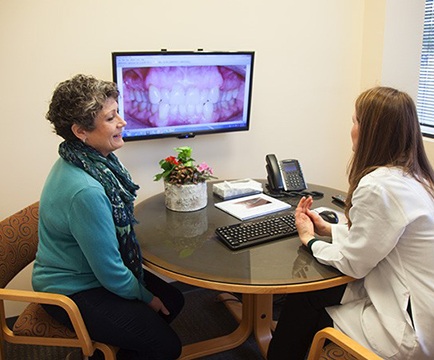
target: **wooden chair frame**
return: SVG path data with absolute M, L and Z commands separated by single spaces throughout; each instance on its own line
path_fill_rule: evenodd
M 328 327 L 317 332 L 313 340 L 310 351 L 309 350 L 308 360 L 328 359 L 323 354 L 325 341 L 329 340 L 343 350 L 354 357 L 359 360 L 381 360 L 382 358 L 377 355 L 338 330 L 332 327 Z

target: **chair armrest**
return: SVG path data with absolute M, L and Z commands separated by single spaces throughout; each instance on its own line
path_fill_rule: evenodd
M 324 346 L 325 340 L 329 340 L 340 347 L 351 355 L 355 356 L 359 359 L 374 360 L 381 360 L 382 358 L 377 355 L 363 346 L 340 331 L 336 329 L 331 327 L 327 327 L 317 332 L 313 340 L 309 354 L 308 360 L 319 359 L 322 352 Z
M 90 353 L 92 353 L 93 346 L 90 337 L 79 310 L 74 301 L 65 295 L 59 294 L 22 290 L 10 289 L 0 289 L 0 300 L 17 301 L 22 302 L 55 305 L 62 307 L 68 314 L 78 339 L 85 343 Z

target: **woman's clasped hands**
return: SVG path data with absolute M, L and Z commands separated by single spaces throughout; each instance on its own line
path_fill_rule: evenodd
M 296 225 L 301 242 L 306 246 L 309 241 L 314 238 L 316 234 L 320 236 L 331 236 L 331 224 L 327 222 L 319 216 L 317 212 L 310 210 L 313 203 L 313 199 L 309 195 L 309 197 L 302 197 L 297 206 L 295 213 Z

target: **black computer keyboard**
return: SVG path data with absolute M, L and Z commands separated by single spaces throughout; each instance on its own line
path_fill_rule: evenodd
M 272 241 L 280 238 L 297 234 L 297 230 L 295 224 L 295 218 L 293 213 L 289 214 L 272 216 L 263 219 L 239 223 L 227 226 L 220 227 L 216 229 L 216 233 L 221 241 L 232 250 L 237 250 L 257 245 L 263 243 Z

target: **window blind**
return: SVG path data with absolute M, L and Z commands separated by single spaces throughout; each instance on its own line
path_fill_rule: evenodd
M 422 133 L 426 136 L 434 138 L 434 15 L 433 0 L 426 0 L 425 5 L 425 12 L 422 50 L 420 66 L 419 83 L 417 101 L 417 106 L 419 121 L 421 127 Z

